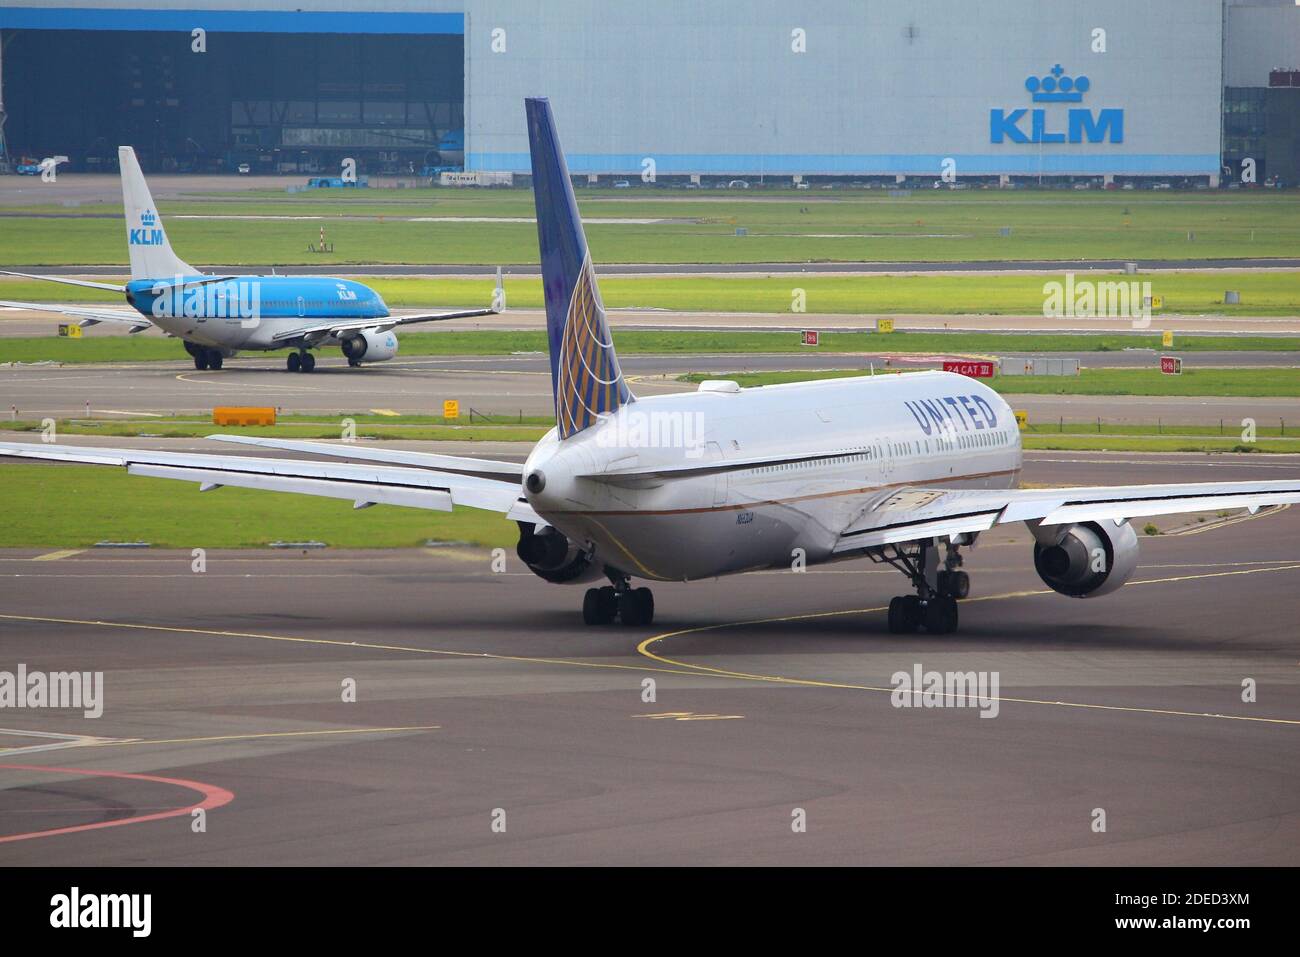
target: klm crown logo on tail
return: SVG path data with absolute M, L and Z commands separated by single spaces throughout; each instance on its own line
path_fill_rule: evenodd
M 556 134 L 548 101 L 543 98 L 526 99 L 533 182 L 538 229 L 557 428 L 561 440 L 594 425 L 599 417 L 636 400 L 625 381 L 616 355 L 563 154 Z
M 146 209 L 140 216 L 140 227 L 129 229 L 128 234 L 128 245 L 161 246 L 165 240 L 162 228 L 157 228 L 157 217 L 153 211 Z

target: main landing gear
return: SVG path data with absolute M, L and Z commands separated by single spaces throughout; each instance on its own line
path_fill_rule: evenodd
M 917 593 L 891 599 L 888 612 L 888 629 L 893 634 L 915 633 L 921 627 L 933 634 L 947 634 L 957 630 L 959 622 L 957 601 L 969 596 L 969 577 L 960 567 L 962 560 L 956 544 L 948 543 L 941 570 L 936 540 L 926 540 L 909 545 L 884 547 L 868 553 L 872 560 L 889 564 L 908 576 Z
M 223 366 L 224 356 L 219 350 L 203 348 L 186 343 L 187 349 L 192 356 L 196 370 L 220 370 Z
M 290 352 L 286 361 L 286 368 L 288 372 L 298 372 L 309 373 L 315 370 L 315 357 L 311 352 L 303 350 L 300 352 Z
M 586 591 L 583 604 L 583 620 L 586 625 L 610 625 L 616 618 L 629 627 L 652 624 L 654 613 L 654 603 L 652 591 L 647 587 L 632 588 L 626 576 L 607 568 L 606 573 L 613 582 L 613 586 L 593 587 Z

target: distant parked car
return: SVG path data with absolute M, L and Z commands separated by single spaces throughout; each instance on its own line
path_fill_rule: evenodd
M 237 174 L 242 175 L 249 175 L 251 172 L 251 167 L 249 163 L 243 162 L 244 163 L 239 163 L 236 169 Z
M 630 188 L 630 182 L 626 180 L 620 180 L 613 183 L 613 188 L 618 189 L 625 189 Z
M 732 189 L 749 189 L 750 185 L 747 181 L 739 179 L 728 181 L 727 188 Z
M 796 190 L 807 190 L 811 188 L 809 183 L 801 182 L 794 185 Z

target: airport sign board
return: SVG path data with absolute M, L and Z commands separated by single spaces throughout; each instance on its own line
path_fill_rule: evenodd
M 993 378 L 996 373 L 996 362 L 989 360 L 945 360 L 943 364 L 943 371 L 956 373 L 974 378 Z

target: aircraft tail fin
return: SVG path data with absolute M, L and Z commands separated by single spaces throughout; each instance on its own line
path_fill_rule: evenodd
M 616 355 L 567 168 L 546 97 L 525 99 L 530 146 L 532 175 L 537 220 L 557 428 L 562 440 L 595 424 L 599 415 L 610 413 L 636 400 L 625 380 Z
M 171 280 L 178 276 L 199 276 L 199 271 L 178 258 L 173 251 L 133 148 L 129 146 L 119 146 L 119 159 L 132 279 Z

